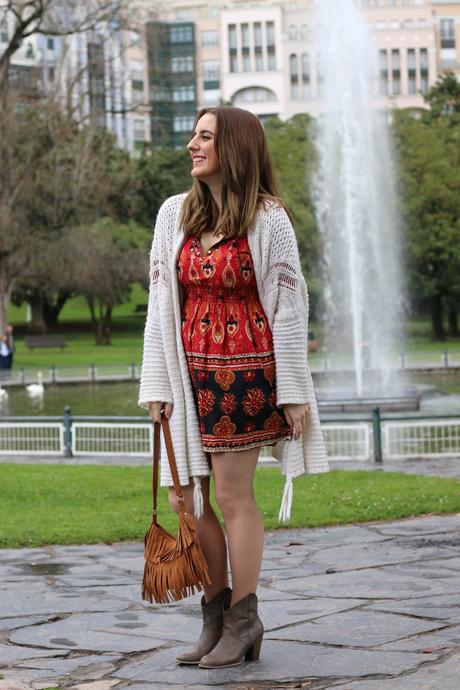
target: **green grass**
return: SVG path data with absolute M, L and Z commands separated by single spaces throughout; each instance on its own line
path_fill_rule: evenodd
M 140 303 L 146 303 L 148 298 L 147 292 L 140 284 L 134 284 L 129 301 L 115 308 L 113 314 L 113 334 L 111 346 L 97 346 L 93 335 L 88 307 L 84 299 L 79 297 L 68 300 L 60 315 L 58 332 L 65 334 L 68 344 L 64 350 L 50 349 L 29 351 L 24 345 L 23 338 L 26 332 L 26 305 L 20 307 L 10 306 L 9 319 L 16 327 L 16 345 L 15 368 L 31 368 L 50 367 L 53 363 L 57 366 L 99 365 L 108 364 L 118 365 L 141 362 L 145 314 L 134 314 L 135 306 Z M 443 342 L 433 341 L 430 320 L 426 317 L 418 317 L 407 324 L 407 337 L 404 348 L 407 352 L 441 352 L 446 348 L 453 352 L 460 352 L 460 338 L 450 338 Z M 317 337 L 322 329 L 316 322 L 310 320 L 310 329 Z M 313 365 L 322 354 L 310 353 L 310 360 Z
M 36 546 L 46 544 L 73 544 L 106 541 L 142 539 L 150 519 L 151 494 L 150 483 L 151 469 L 147 467 L 35 465 L 1 464 L 0 469 L 0 547 Z M 313 527 L 376 520 L 387 520 L 429 513 L 450 513 L 460 511 L 460 480 L 375 471 L 352 471 L 334 470 L 324 474 L 304 476 L 295 480 L 292 518 L 287 527 Z M 261 468 L 256 472 L 255 487 L 258 504 L 262 512 L 266 530 L 279 528 L 278 513 L 283 487 L 283 477 L 277 468 Z M 160 489 L 159 505 L 160 522 L 167 530 L 176 531 L 177 520 L 167 503 L 167 491 Z

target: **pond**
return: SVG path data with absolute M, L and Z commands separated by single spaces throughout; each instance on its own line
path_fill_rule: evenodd
M 122 416 L 143 416 L 147 413 L 137 405 L 138 387 L 137 382 L 124 382 L 120 383 L 98 383 L 46 385 L 43 397 L 39 398 L 31 397 L 25 388 L 9 388 L 7 399 L 0 399 L 0 415 L 25 416 L 34 415 L 59 416 L 63 414 L 65 406 L 70 405 L 73 415 Z M 426 386 L 427 390 L 423 399 L 420 412 L 424 414 L 460 414 L 460 372 L 437 372 L 433 374 L 412 373 L 410 381 Z

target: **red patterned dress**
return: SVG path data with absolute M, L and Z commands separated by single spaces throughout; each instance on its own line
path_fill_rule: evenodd
M 204 452 L 235 451 L 273 444 L 282 437 L 291 436 L 292 431 L 281 408 L 276 406 L 276 373 L 272 334 L 259 298 L 250 249 L 246 236 L 234 239 L 221 239 L 203 255 L 198 237 L 188 237 L 181 250 L 176 267 L 185 298 L 182 307 L 182 337 L 199 418 Z

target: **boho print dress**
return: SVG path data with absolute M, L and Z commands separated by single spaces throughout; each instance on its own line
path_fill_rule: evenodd
M 181 310 L 182 318 L 182 337 L 199 419 L 204 452 L 237 451 L 265 445 L 273 445 L 282 437 L 291 436 L 292 432 L 281 408 L 276 406 L 276 373 L 272 334 L 259 298 L 253 264 L 247 236 L 234 239 L 222 238 L 203 255 L 198 237 L 188 237 L 181 250 L 176 266 L 179 281 L 183 288 L 184 298 Z

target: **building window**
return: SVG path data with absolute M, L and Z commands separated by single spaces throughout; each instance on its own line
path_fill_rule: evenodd
M 54 51 L 54 38 L 50 37 L 48 38 L 47 39 L 47 50 L 50 51 Z
M 440 20 L 440 46 L 441 48 L 440 55 L 442 63 L 451 62 L 457 62 L 455 27 L 453 18 L 445 18 Z
M 243 54 L 242 59 L 243 72 L 250 72 L 251 70 L 251 64 L 250 55 L 248 54 Z
M 274 22 L 272 21 L 267 21 L 266 24 L 266 39 L 267 45 L 268 47 L 273 46 L 274 48 L 275 44 L 275 29 Z
M 230 51 L 235 51 L 236 53 L 237 47 L 237 37 L 236 26 L 237 25 L 233 24 L 228 26 L 228 39 L 229 47 Z
M 388 61 L 387 50 L 381 49 L 379 52 L 379 90 L 381 95 L 388 95 Z
M 301 58 L 302 87 L 302 98 L 309 98 L 311 94 L 310 91 L 310 62 L 308 53 L 302 53 Z
M 428 25 L 427 20 L 424 18 L 420 18 L 418 21 L 418 28 L 421 29 L 426 29 Z
M 30 42 L 26 44 L 26 48 L 25 57 L 31 59 L 35 58 L 34 57 L 34 51 L 33 46 Z
M 416 56 L 415 49 L 407 49 L 407 58 L 408 80 L 408 92 L 410 96 L 416 94 Z
M 216 106 L 220 104 L 221 93 L 220 89 L 205 89 L 203 92 L 203 102 L 205 106 Z
M 276 57 L 274 53 L 269 53 L 267 57 L 268 57 L 268 59 L 267 66 L 269 71 L 274 71 L 277 69 L 276 62 Z
M 385 30 L 386 26 L 386 22 L 383 20 L 379 20 L 376 22 L 376 26 L 377 30 Z
M 232 99 L 233 105 L 238 105 L 247 103 L 266 102 L 272 102 L 277 100 L 276 94 L 270 89 L 263 87 L 250 87 L 239 90 Z
M 239 72 L 238 71 L 238 59 L 236 54 L 232 54 L 231 56 L 230 54 L 230 72 L 235 73 Z
M 298 63 L 298 56 L 294 53 L 289 56 L 290 81 L 290 92 L 291 98 L 299 98 L 300 94 L 299 84 Z
M 419 54 L 420 65 L 421 87 L 421 92 L 425 94 L 428 90 L 429 77 L 428 62 L 428 50 L 425 48 L 421 48 Z
M 405 30 L 412 30 L 414 27 L 414 21 L 411 19 L 407 19 L 403 21 L 403 26 Z
M 394 30 L 398 30 L 401 29 L 401 22 L 398 20 L 391 20 L 390 23 L 390 29 Z
M 171 43 L 188 43 L 193 42 L 193 35 L 192 26 L 170 26 L 170 39 Z
M 191 133 L 193 129 L 194 123 L 194 116 L 175 116 L 173 119 L 173 132 L 186 132 Z
M 246 49 L 249 50 L 249 24 L 247 23 L 242 23 L 240 29 L 241 27 L 241 43 L 243 51 Z
M 255 22 L 253 26 L 254 34 L 254 43 L 255 51 L 257 52 L 261 52 L 262 50 L 262 26 L 260 22 Z
M 264 61 L 262 53 L 258 53 L 255 57 L 255 67 L 256 71 L 264 71 Z
M 400 53 L 399 49 L 394 49 L 391 51 L 392 69 L 392 91 L 393 95 L 399 95 L 401 92 L 401 83 L 400 60 Z
M 290 41 L 291 40 L 296 40 L 298 37 L 298 30 L 296 25 L 292 24 L 290 25 L 289 26 L 288 33 Z
M 307 39 L 308 37 L 308 28 L 306 24 L 302 24 L 300 33 L 301 39 Z
M 444 49 L 449 48 L 447 49 L 455 48 L 456 42 L 455 37 L 455 33 L 454 18 L 445 18 L 440 20 L 440 30 L 441 48 Z
M 214 31 L 208 30 L 210 31 L 201 31 L 201 43 L 202 47 L 217 47 L 219 44 L 219 35 L 218 31 Z
M 194 86 L 188 85 L 190 86 L 181 86 L 173 88 L 172 94 L 172 98 L 174 102 L 189 102 L 195 100 L 195 91 Z
M 193 72 L 194 67 L 193 60 L 193 56 L 185 56 L 181 57 L 171 57 L 171 70 L 173 73 L 188 72 Z
M 133 119 L 133 128 L 134 140 L 137 142 L 145 142 L 145 124 L 143 119 Z
M 220 64 L 219 60 L 203 60 L 202 63 L 202 69 L 203 79 L 210 80 L 219 79 L 220 75 Z

